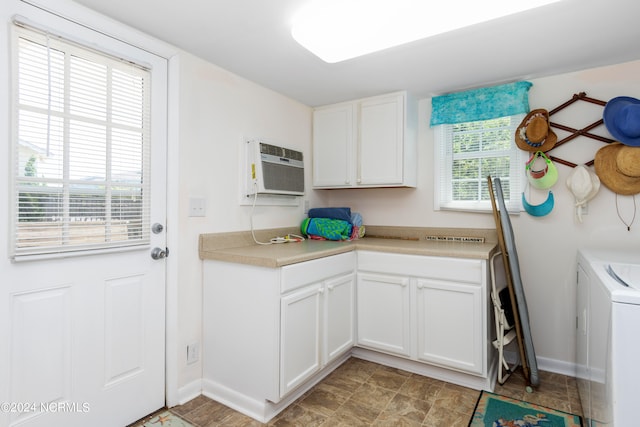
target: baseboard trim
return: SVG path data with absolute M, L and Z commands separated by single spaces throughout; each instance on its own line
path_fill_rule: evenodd
M 198 379 L 193 381 L 178 389 L 178 400 L 177 404 L 172 406 L 182 405 L 199 396 L 202 394 L 203 386 L 203 379 Z
M 352 350 L 352 356 L 358 358 L 432 378 L 478 390 L 482 390 L 493 391 L 496 383 L 496 372 L 497 367 L 496 362 L 497 358 L 493 358 L 491 365 L 489 368 L 490 375 L 486 377 L 440 367 L 395 356 L 355 346 Z
M 543 371 L 560 374 L 572 377 L 577 377 L 577 365 L 574 363 L 544 357 L 536 356 L 536 359 L 539 371 Z M 513 363 L 519 359 L 518 353 L 514 351 L 505 351 L 505 358 L 509 363 Z
M 548 358 L 541 357 L 537 357 L 537 359 L 539 370 L 555 373 L 561 374 L 572 377 L 576 377 L 577 373 L 577 364 Z
M 258 421 L 264 423 L 268 422 L 277 413 L 272 407 L 276 405 L 264 400 L 258 400 L 231 389 L 215 381 L 206 379 L 203 382 L 203 389 L 202 394 L 207 397 L 214 400 Z

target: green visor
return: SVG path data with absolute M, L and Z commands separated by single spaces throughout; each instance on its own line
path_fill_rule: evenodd
M 535 188 L 540 189 L 549 189 L 558 181 L 558 172 L 556 167 L 552 161 L 541 150 L 533 154 L 526 164 L 526 172 L 529 183 Z M 535 162 L 538 158 L 542 158 L 544 161 L 544 168 L 538 168 Z

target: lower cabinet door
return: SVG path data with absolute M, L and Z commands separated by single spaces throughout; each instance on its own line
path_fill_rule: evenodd
M 322 291 L 321 284 L 318 283 L 287 294 L 281 298 L 281 331 L 280 384 L 280 396 L 282 397 L 302 383 L 321 368 L 320 351 L 321 335 L 321 303 Z
M 329 363 L 342 354 L 351 349 L 354 344 L 355 324 L 355 277 L 353 273 L 326 281 L 325 286 L 324 334 L 325 338 L 324 349 L 324 362 Z
M 424 279 L 417 279 L 418 349 L 418 358 L 427 362 L 476 374 L 485 374 L 483 341 L 484 319 L 482 295 L 482 289 L 480 285 L 458 283 Z
M 410 342 L 410 279 L 406 277 L 373 273 L 367 273 L 359 272 L 357 280 L 357 313 L 358 345 L 365 347 L 403 356 L 410 356 L 411 347 Z

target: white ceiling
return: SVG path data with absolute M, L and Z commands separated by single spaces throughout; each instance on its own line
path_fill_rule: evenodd
M 481 86 L 542 77 L 559 73 L 640 59 L 640 0 L 565 0 L 542 8 L 462 29 L 392 49 L 336 64 L 326 64 L 297 44 L 289 35 L 291 18 L 303 0 L 75 0 L 82 4 L 209 61 L 236 74 L 311 106 L 315 106 L 399 90 L 408 90 L 420 98 Z M 437 2 L 433 2 L 433 13 L 438 13 Z

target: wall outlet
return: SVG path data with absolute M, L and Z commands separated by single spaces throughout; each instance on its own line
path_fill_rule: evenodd
M 199 344 L 200 343 L 196 342 L 187 345 L 187 364 L 191 364 L 196 363 L 199 359 Z
M 308 213 L 310 208 L 310 204 L 309 200 L 304 200 L 304 213 L 306 214 Z

